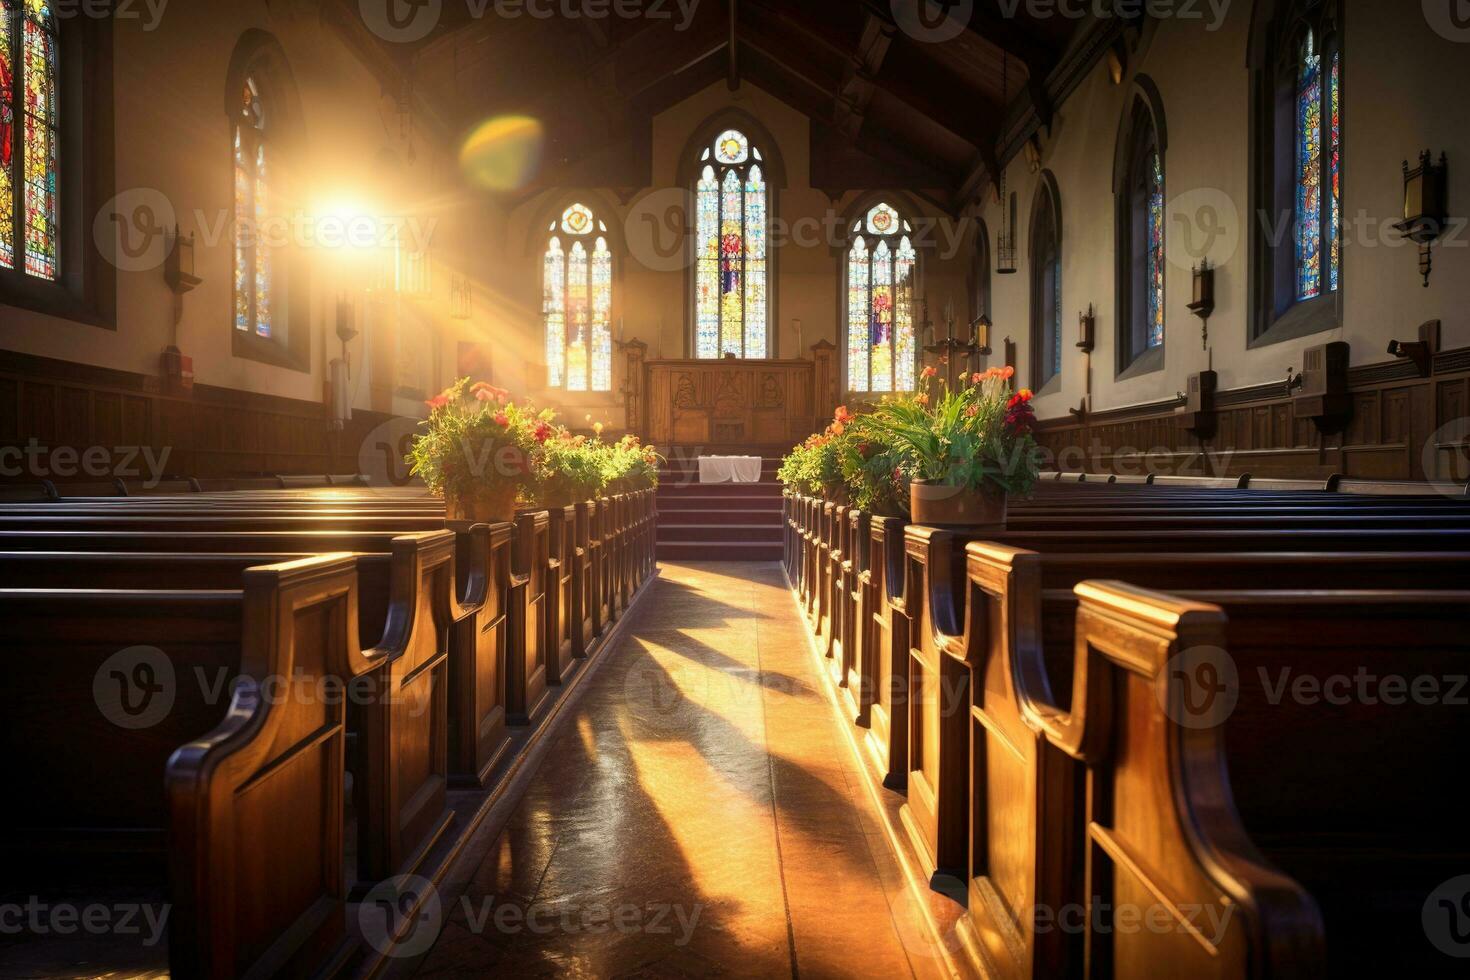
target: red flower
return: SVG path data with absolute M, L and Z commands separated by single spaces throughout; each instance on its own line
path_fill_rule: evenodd
M 535 439 L 538 443 L 544 444 L 554 432 L 553 428 L 548 422 L 544 421 L 539 422 L 533 434 Z
M 449 398 L 443 394 L 440 394 L 428 400 L 424 403 L 432 410 L 436 410 L 444 407 L 449 404 Z
M 493 421 L 502 428 L 508 428 L 510 421 L 506 413 L 500 412 L 495 415 Z
M 1034 393 L 1029 389 L 1023 389 L 1014 395 L 1009 401 L 1007 407 L 1009 409 L 1014 409 L 1020 406 L 1028 404 L 1034 397 Z

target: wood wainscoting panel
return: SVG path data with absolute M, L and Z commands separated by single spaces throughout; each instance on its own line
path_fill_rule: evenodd
M 1298 413 L 1296 397 L 1288 397 L 1283 385 L 1262 385 L 1217 393 L 1216 432 L 1204 441 L 1187 429 L 1175 403 L 1156 403 L 1093 413 L 1080 420 L 1074 417 L 1045 420 L 1038 425 L 1037 439 L 1050 454 L 1049 462 L 1066 470 L 1137 475 L 1143 472 L 1229 477 L 1245 474 L 1275 478 L 1324 479 L 1332 475 L 1391 480 L 1464 480 L 1470 477 L 1470 352 L 1470 348 L 1439 354 L 1429 379 L 1404 372 L 1396 361 L 1350 368 L 1351 417 L 1324 436 L 1313 418 Z
M 50 470 L 58 458 L 77 459 L 94 447 L 102 449 L 110 465 L 130 460 L 133 469 L 140 465 L 132 448 L 147 448 L 155 460 L 164 460 L 168 476 L 208 479 L 247 476 L 357 472 L 359 450 L 370 433 L 390 417 L 357 409 L 344 430 L 334 430 L 326 404 L 200 385 L 184 398 L 162 393 L 155 377 L 8 352 L 0 352 L 0 448 L 20 447 L 21 473 L 7 466 L 0 482 L 34 484 L 43 479 L 67 480 L 67 474 Z M 42 467 L 32 467 L 24 450 L 32 439 L 44 451 Z M 77 457 L 56 457 L 53 452 L 64 447 L 74 451 Z M 78 478 L 100 479 L 97 475 L 77 473 Z

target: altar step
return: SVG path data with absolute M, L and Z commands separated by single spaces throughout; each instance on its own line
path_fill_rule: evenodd
M 659 514 L 657 556 L 666 561 L 779 561 L 782 554 L 782 487 L 774 478 L 781 461 L 774 457 L 763 457 L 761 482 L 706 484 L 698 483 L 697 457 L 674 458 L 661 473 L 657 502 Z

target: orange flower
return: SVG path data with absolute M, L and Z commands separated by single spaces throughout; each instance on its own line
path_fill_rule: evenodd
M 1014 377 L 1015 373 L 1014 367 L 1008 365 L 998 370 L 998 376 L 1004 379 L 1008 380 Z
M 930 399 L 928 393 L 921 393 L 915 397 L 915 402 L 922 406 L 928 406 Z
M 971 384 L 979 384 L 985 379 L 985 375 L 979 372 L 975 372 L 971 378 Z
M 834 414 L 834 420 L 840 424 L 845 424 L 854 420 L 855 416 L 845 405 L 838 406 Z
M 839 436 L 843 434 L 845 430 L 845 425 L 841 422 L 834 422 L 830 429 L 832 435 Z
M 923 369 L 921 377 L 927 380 L 935 377 L 938 373 L 936 368 L 932 366 L 927 366 Z
M 449 404 L 449 398 L 445 395 L 441 393 L 433 398 L 426 401 L 425 404 L 432 410 L 436 410 L 444 407 Z

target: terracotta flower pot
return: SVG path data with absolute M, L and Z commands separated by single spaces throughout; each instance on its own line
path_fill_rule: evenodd
M 446 496 L 446 519 L 452 521 L 464 521 L 474 523 L 488 523 L 513 522 L 516 510 L 517 490 L 514 486 L 483 488 L 472 494 Z
M 910 518 L 914 524 L 1004 529 L 1007 515 L 1007 498 L 1004 493 L 958 487 L 921 481 L 910 483 Z

